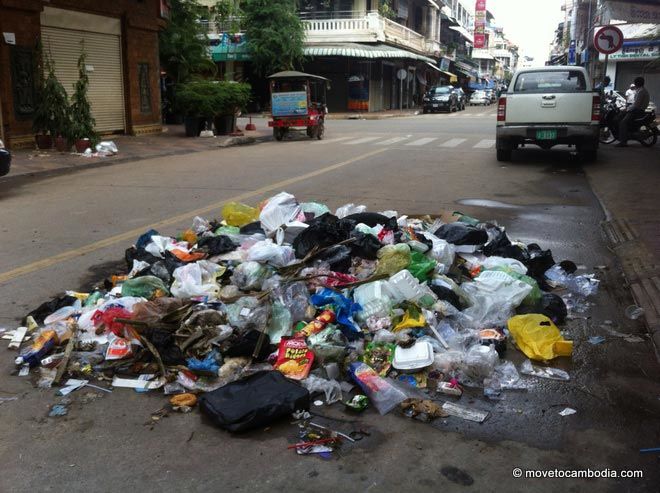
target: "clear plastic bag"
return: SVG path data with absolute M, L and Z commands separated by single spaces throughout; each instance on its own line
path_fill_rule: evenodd
M 267 279 L 271 272 L 267 267 L 257 262 L 251 261 L 241 263 L 241 264 L 236 267 L 231 277 L 231 282 L 243 291 L 261 290 L 264 281 Z
M 492 375 L 495 367 L 499 360 L 497 352 L 493 346 L 487 346 L 478 344 L 469 348 L 465 355 L 461 368 L 467 376 L 479 382 Z
M 234 303 L 226 306 L 228 321 L 231 326 L 244 332 L 250 329 L 263 330 L 266 326 L 270 312 L 270 304 L 267 303 L 263 304 L 256 298 L 252 297 L 243 297 Z
M 445 274 L 453 264 L 455 257 L 455 250 L 454 246 L 446 241 L 441 239 L 429 232 L 422 232 L 421 234 L 427 239 L 432 242 L 432 247 L 428 254 L 431 257 L 437 261 L 439 265 L 436 268 L 437 272 Z
M 277 301 L 272 304 L 271 313 L 271 317 L 269 323 L 268 334 L 272 344 L 279 344 L 281 337 L 290 336 L 292 331 L 292 317 L 290 312 L 285 305 Z
M 397 244 L 395 245 L 386 245 L 378 251 L 378 265 L 376 271 L 376 275 L 380 275 L 384 274 L 391 275 L 401 271 L 407 267 L 411 261 L 411 256 L 410 247 L 406 244 Z
M 349 371 L 352 377 L 361 388 L 381 415 L 385 415 L 392 410 L 407 398 L 407 394 L 393 385 L 386 379 L 379 376 L 376 371 L 364 363 L 360 362 L 355 362 L 350 365 Z
M 306 388 L 310 393 L 319 392 L 323 392 L 325 395 L 326 404 L 331 404 L 342 400 L 342 392 L 340 384 L 335 380 L 327 380 L 310 374 L 306 379 L 301 381 L 302 386 Z
M 201 296 L 205 296 L 211 298 L 217 298 L 220 288 L 216 282 L 217 273 L 222 269 L 219 265 L 205 260 L 201 260 L 197 262 L 185 265 L 174 270 L 173 274 L 174 280 L 171 289 L 173 295 L 179 298 L 189 298 Z

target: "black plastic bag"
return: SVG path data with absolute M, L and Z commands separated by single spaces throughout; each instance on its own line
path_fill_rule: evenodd
M 252 330 L 242 335 L 233 336 L 222 346 L 226 348 L 223 352 L 223 355 L 229 357 L 252 357 L 253 354 L 258 342 L 261 332 L 256 330 Z M 271 352 L 270 347 L 270 337 L 265 333 L 261 350 L 256 359 L 259 361 L 265 360 Z
M 484 245 L 488 240 L 488 235 L 486 231 L 477 228 L 473 226 L 458 222 L 453 222 L 455 223 L 444 224 L 434 232 L 437 237 L 455 245 Z
M 437 295 L 440 300 L 443 300 L 448 302 L 452 305 L 459 310 L 462 310 L 462 306 L 460 300 L 458 296 L 455 292 L 448 288 L 443 286 L 434 285 L 430 285 L 430 289 Z
M 199 238 L 197 244 L 199 249 L 202 249 L 207 252 L 212 256 L 214 255 L 218 255 L 230 252 L 236 249 L 237 245 L 227 236 L 223 235 L 217 236 L 208 236 Z
M 234 433 L 238 433 L 267 426 L 280 419 L 289 417 L 292 413 L 298 410 L 308 410 L 310 403 L 310 395 L 307 389 L 287 379 L 279 371 L 265 371 L 259 372 L 200 396 L 200 411 L 209 418 L 216 426 Z
M 350 245 L 352 255 L 369 260 L 376 260 L 378 251 L 383 245 L 376 237 L 370 234 L 365 234 L 360 232 L 356 232 L 352 235 L 355 240 Z
M 528 260 L 522 262 L 528 267 L 528 275 L 536 280 L 541 284 L 544 282 L 544 273 L 555 264 L 551 250 L 542 250 L 538 244 L 532 243 L 527 246 L 529 256 Z
M 544 293 L 539 302 L 539 309 L 538 313 L 542 313 L 552 320 L 555 324 L 560 325 L 565 322 L 567 315 L 567 308 L 561 297 L 553 293 Z
M 133 264 L 134 260 L 138 261 L 142 261 L 152 265 L 156 262 L 160 260 L 160 258 L 153 255 L 142 248 L 131 247 L 125 250 L 125 260 L 127 267 L 128 272 L 133 268 Z
M 142 330 L 142 335 L 148 339 L 158 351 L 162 360 L 165 365 L 185 365 L 185 359 L 181 349 L 177 346 L 175 337 L 171 331 L 155 328 L 146 328 Z
M 356 224 L 362 223 L 370 227 L 374 227 L 380 224 L 384 226 L 384 229 L 393 230 L 398 230 L 398 225 L 395 217 L 388 217 L 379 213 L 369 212 L 364 212 L 362 213 L 357 213 L 349 215 L 342 219 L 352 221 Z
M 316 247 L 320 249 L 331 246 L 346 240 L 349 238 L 355 223 L 344 219 L 340 219 L 330 213 L 326 213 L 310 221 L 308 227 L 297 235 L 292 244 L 297 258 L 303 258 Z
M 340 245 L 330 248 L 321 256 L 317 257 L 317 259 L 327 263 L 332 271 L 336 272 L 347 273 L 352 265 L 351 250 L 347 245 Z
M 240 233 L 244 235 L 250 235 L 259 233 L 265 235 L 265 232 L 262 227 L 260 221 L 256 221 L 245 225 L 240 228 Z
M 35 321 L 38 325 L 43 325 L 44 319 L 62 307 L 70 306 L 74 304 L 77 298 L 67 295 L 63 295 L 54 298 L 49 301 L 43 303 L 33 310 L 23 319 L 22 323 L 25 324 L 28 316 L 32 316 Z

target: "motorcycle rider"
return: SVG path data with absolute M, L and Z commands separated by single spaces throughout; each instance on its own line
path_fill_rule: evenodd
M 636 91 L 634 101 L 631 106 L 622 111 L 624 115 L 619 124 L 619 142 L 615 147 L 627 147 L 628 131 L 633 120 L 644 116 L 647 107 L 650 101 L 650 95 L 648 91 L 644 86 L 645 81 L 643 77 L 638 77 L 634 79 L 634 84 Z
M 633 83 L 625 93 L 626 103 L 627 103 L 627 107 L 631 106 L 634 102 L 636 94 L 636 87 L 634 83 Z

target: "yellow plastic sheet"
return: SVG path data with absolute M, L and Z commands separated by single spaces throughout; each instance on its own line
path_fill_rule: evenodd
M 565 340 L 562 336 L 559 330 L 549 318 L 540 314 L 528 314 L 515 316 L 508 320 L 508 328 L 514 338 L 516 344 L 523 353 L 530 359 L 545 361 L 553 359 L 559 356 L 571 356 L 573 347 L 573 341 Z

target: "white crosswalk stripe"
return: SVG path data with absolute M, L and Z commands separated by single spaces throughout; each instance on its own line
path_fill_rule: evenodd
M 378 142 L 374 142 L 373 145 L 390 145 L 398 143 L 406 140 L 410 138 L 411 137 L 405 136 L 403 137 L 395 137 L 382 141 Z
M 345 142 L 346 145 L 354 145 L 361 144 L 373 141 L 383 137 L 375 136 L 377 137 L 366 137 L 360 138 L 356 140 Z
M 404 145 L 411 146 L 420 146 L 425 145 L 433 141 L 438 140 L 436 139 L 438 138 L 435 137 L 431 138 L 421 138 L 412 142 L 406 144 Z
M 439 145 L 441 146 L 438 147 L 444 147 L 449 148 L 456 147 L 467 140 L 468 139 L 455 138 L 447 141 Z
M 321 145 L 324 144 L 329 144 L 347 140 L 353 138 L 353 136 L 347 136 L 345 137 L 341 137 L 329 139 L 313 142 L 313 144 Z
M 473 148 L 483 148 L 485 149 L 493 147 L 495 144 L 495 140 L 491 139 L 483 139 L 475 145 L 474 144 Z

